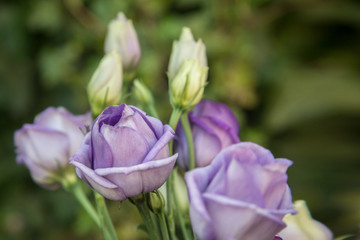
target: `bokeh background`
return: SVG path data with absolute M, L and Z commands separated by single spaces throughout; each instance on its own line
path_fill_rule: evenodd
M 132 19 L 140 39 L 142 56 L 137 74 L 155 94 L 157 106 L 163 121 L 167 121 L 170 110 L 167 92 L 166 70 L 173 40 L 178 38 L 183 25 L 190 27 L 196 38 L 201 38 L 206 43 L 209 65 L 209 83 L 205 92 L 205 97 L 226 103 L 235 111 L 241 124 L 240 138 L 244 141 L 253 141 L 270 149 L 276 157 L 287 157 L 295 162 L 288 172 L 294 199 L 305 199 L 314 217 L 331 228 L 335 235 L 357 234 L 360 222 L 360 2 L 355 0 L 238 0 L 141 0 L 128 1 L 102 0 L 19 0 L 0 3 L 0 131 L 0 239 L 100 239 L 100 233 L 71 195 L 61 190 L 46 191 L 34 184 L 25 166 L 16 166 L 13 142 L 13 132 L 24 124 L 32 122 L 35 115 L 48 106 L 64 106 L 77 115 L 89 110 L 85 88 L 103 53 L 103 44 L 108 22 L 121 10 Z M 131 205 L 108 202 L 120 239 L 134 239 L 134 229 L 139 218 Z

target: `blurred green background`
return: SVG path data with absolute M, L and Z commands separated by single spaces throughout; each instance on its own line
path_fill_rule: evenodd
M 314 217 L 331 228 L 336 236 L 349 233 L 357 233 L 360 222 L 360 2 L 355 0 L 324 1 L 320 0 L 221 0 L 169 0 L 118 1 L 112 0 L 41 0 L 0 2 L 0 122 L 1 126 L 0 151 L 0 239 L 100 239 L 101 234 L 73 198 L 62 190 L 50 192 L 42 189 L 33 183 L 26 168 L 15 164 L 13 132 L 24 124 L 32 122 L 35 115 L 50 105 L 64 106 L 77 115 L 89 110 L 85 88 L 103 53 L 103 45 L 107 23 L 121 10 L 133 21 L 138 34 L 142 50 L 142 56 L 137 75 L 154 91 L 156 103 L 163 121 L 167 120 L 170 109 L 167 92 L 166 70 L 173 40 L 179 37 L 182 26 L 190 26 L 196 38 L 202 38 L 207 47 L 209 66 L 209 84 L 205 92 L 205 97 L 227 103 L 236 113 L 241 123 L 240 138 L 244 141 L 254 141 L 270 149 L 276 157 L 284 157 L 295 161 L 288 173 L 294 199 L 305 199 Z M 139 217 L 130 205 L 108 202 L 120 239 L 131 239 Z

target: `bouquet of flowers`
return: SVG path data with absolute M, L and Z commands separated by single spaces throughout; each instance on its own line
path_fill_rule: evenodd
M 325 240 L 332 239 L 332 233 L 327 227 L 313 219 L 303 200 L 293 203 L 286 172 L 293 163 L 287 159 L 274 157 L 270 151 L 252 142 L 244 142 L 239 139 L 239 124 L 232 110 L 224 104 L 216 101 L 203 99 L 208 73 L 208 68 L 205 45 L 200 39 L 196 41 L 189 28 L 183 28 L 180 38 L 173 45 L 167 72 L 170 104 L 172 108 L 168 123 L 164 124 L 159 119 L 155 103 L 156 98 L 142 81 L 137 79 L 136 70 L 141 53 L 137 35 L 132 23 L 122 12 L 109 25 L 104 47 L 105 53 L 87 87 L 91 113 L 75 116 L 62 107 L 49 107 L 37 116 L 32 124 L 26 124 L 15 132 L 16 161 L 27 166 L 34 181 L 45 189 L 56 189 L 61 187 L 74 194 L 107 240 L 117 240 L 117 234 L 106 206 L 105 198 L 112 201 L 129 201 L 135 205 L 143 220 L 139 228 L 145 231 L 150 239 L 192 239 L 209 240 L 214 239 L 269 240 L 278 239 L 303 240 L 308 239 Z M 94 190 L 95 205 L 85 193 L 81 180 Z M 127 105 L 129 99 L 136 101 L 139 106 Z

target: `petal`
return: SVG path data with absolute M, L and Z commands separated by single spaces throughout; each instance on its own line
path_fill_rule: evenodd
M 193 114 L 196 118 L 201 116 L 205 117 L 209 117 L 224 123 L 232 129 L 236 135 L 238 134 L 239 130 L 239 125 L 237 120 L 234 114 L 230 108 L 224 104 L 217 102 L 209 100 L 203 99 L 195 108 L 193 112 Z
M 38 116 L 35 119 L 34 124 L 46 127 L 47 128 L 61 132 L 67 135 L 69 139 L 70 143 L 70 155 L 74 154 L 81 144 L 84 137 L 84 132 L 86 132 L 85 123 L 89 124 L 91 121 L 91 117 L 89 114 L 81 116 L 75 116 L 62 107 L 57 108 L 49 107 Z
M 113 164 L 113 155 L 109 144 L 104 137 L 99 128 L 101 118 L 99 117 L 93 126 L 93 127 L 91 131 L 91 143 L 90 143 L 92 155 L 93 167 L 94 169 L 99 168 L 111 167 Z M 105 125 L 103 124 L 103 126 L 107 126 Z
M 140 109 L 137 108 L 133 106 L 131 106 L 132 109 L 137 112 L 141 114 L 140 115 L 143 119 L 148 125 L 152 130 L 155 135 L 156 135 L 157 139 L 158 139 L 162 136 L 163 132 L 163 125 L 161 121 L 160 120 L 150 116 L 147 116 L 145 112 Z
M 142 115 L 138 112 L 134 111 L 129 107 L 125 107 L 123 113 L 123 114 L 120 120 L 116 125 L 118 127 L 127 127 L 133 129 L 141 134 L 145 139 L 148 143 L 149 146 L 153 146 L 157 140 L 157 138 L 153 130 L 144 119 Z
M 233 237 L 234 239 L 251 240 L 255 239 L 264 240 L 272 239 L 279 231 L 285 227 L 285 224 L 281 221 L 282 217 L 280 217 L 273 215 L 266 210 L 258 207 L 256 205 L 230 199 L 222 196 L 205 193 L 203 196 L 208 208 L 209 213 L 212 217 L 216 234 L 216 239 L 226 239 L 229 237 Z M 246 219 L 246 221 L 241 221 L 241 219 Z
M 77 172 L 81 172 L 83 177 L 85 177 L 86 181 L 83 181 L 86 183 L 106 198 L 112 200 L 117 201 L 121 201 L 126 199 L 126 197 L 122 189 L 110 181 L 103 177 L 96 174 L 94 170 L 91 169 L 79 162 L 75 161 L 71 161 L 71 165 L 72 164 L 77 168 Z
M 79 149 L 77 151 L 70 159 L 70 163 L 72 163 L 72 161 L 75 161 L 80 163 L 84 165 L 89 168 L 92 168 L 93 165 L 92 160 L 92 155 L 90 143 L 91 141 L 91 133 L 89 132 L 85 137 L 83 143 Z M 76 168 L 76 172 L 80 179 L 84 180 L 83 181 L 89 185 L 86 178 L 80 170 Z
M 186 136 L 182 125 L 180 121 L 176 128 L 175 137 L 174 136 L 173 147 L 175 153 L 176 151 L 179 155 L 178 160 L 177 158 L 177 163 L 182 169 L 186 170 L 190 169 L 189 168 L 188 149 L 186 137 Z
M 95 170 L 96 174 L 105 178 L 109 180 L 118 186 L 123 190 L 126 197 L 132 197 L 137 195 L 143 192 L 150 192 L 160 187 L 166 180 L 170 174 L 176 161 L 177 155 L 176 154 L 168 158 L 148 162 L 128 167 L 118 167 L 98 169 Z
M 68 139 L 66 135 L 60 132 L 44 128 L 44 127 L 27 124 L 25 124 L 22 129 L 16 131 L 15 136 L 15 144 L 18 149 L 17 152 L 21 154 L 18 157 L 18 162 L 24 162 L 28 165 L 27 163 L 31 162 L 41 168 L 45 169 L 49 171 L 57 171 L 60 167 L 64 167 L 68 164 L 69 152 L 69 143 Z
M 168 125 L 166 125 L 162 128 L 164 129 L 163 131 L 164 133 L 159 139 L 153 147 L 148 153 L 144 159 L 143 161 L 144 163 L 153 160 L 155 160 L 169 157 L 169 153 L 168 144 L 173 137 L 174 137 L 174 133 L 170 126 Z
M 207 126 L 204 122 L 197 120 L 193 126 L 193 130 L 192 130 L 194 141 L 195 154 L 196 164 L 197 167 L 203 167 L 209 165 L 215 157 L 222 149 L 222 144 L 220 139 L 213 130 Z M 187 142 L 184 143 L 187 144 Z
M 197 236 L 201 239 L 214 239 L 215 236 L 213 227 L 212 226 L 212 219 L 209 214 L 203 198 L 201 193 L 205 192 L 206 188 L 213 176 L 212 166 L 208 166 L 204 168 L 197 168 L 185 174 L 185 179 L 187 186 L 189 199 L 190 209 L 190 217 L 192 224 L 193 229 Z
M 134 129 L 127 127 L 114 127 L 107 125 L 103 125 L 101 129 L 102 134 L 108 144 L 109 144 L 113 159 L 113 163 L 110 167 L 124 167 L 136 165 L 144 161 L 146 155 L 149 151 L 150 147 L 142 135 Z M 102 159 L 96 159 L 95 164 L 100 160 Z M 95 167 L 96 169 L 100 167 Z

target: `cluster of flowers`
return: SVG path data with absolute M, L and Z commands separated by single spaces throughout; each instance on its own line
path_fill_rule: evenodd
M 123 76 L 132 76 L 140 59 L 140 49 L 136 33 L 130 20 L 121 13 L 110 23 L 105 42 L 105 54 L 88 85 L 88 93 L 92 114 L 74 116 L 65 109 L 50 107 L 36 117 L 33 124 L 27 124 L 15 132 L 15 143 L 18 163 L 27 165 L 35 182 L 47 189 L 55 189 L 62 185 L 70 190 L 76 181 L 73 165 L 79 178 L 98 193 L 109 200 L 122 201 L 129 199 L 138 207 L 151 238 L 176 239 L 176 234 L 181 234 L 184 239 L 267 239 L 312 239 L 325 240 L 333 238 L 331 232 L 322 224 L 312 219 L 304 201 L 298 201 L 293 205 L 286 172 L 292 162 L 286 159 L 275 158 L 270 151 L 254 143 L 240 141 L 238 121 L 230 108 L 223 104 L 209 100 L 202 100 L 208 70 L 205 46 L 201 40 L 195 41 L 189 28 L 184 28 L 179 41 L 174 42 L 168 69 L 170 102 L 173 109 L 168 125 L 164 125 L 157 117 L 153 96 L 143 83 Z M 133 96 L 149 111 L 150 116 L 137 107 L 120 103 L 124 84 L 133 84 Z M 175 177 L 186 183 L 187 191 L 181 192 L 181 186 L 174 182 Z M 115 239 L 109 228 L 103 232 L 105 239 Z M 186 196 L 185 208 L 180 211 L 178 201 Z M 95 222 L 100 226 L 98 216 L 90 211 Z M 184 223 L 189 215 L 191 224 Z M 92 116 L 96 118 L 93 123 Z

